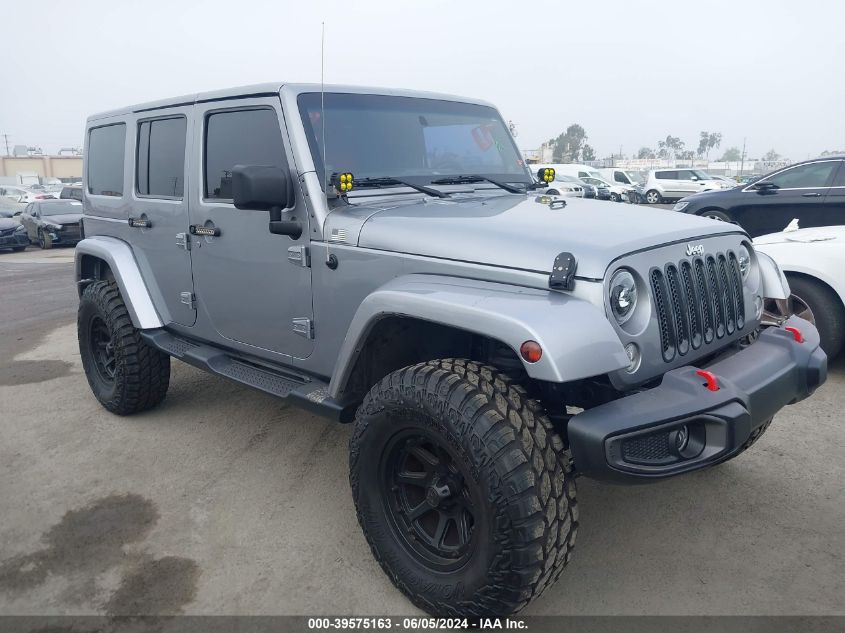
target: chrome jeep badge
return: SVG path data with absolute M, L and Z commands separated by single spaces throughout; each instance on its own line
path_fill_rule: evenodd
M 687 244 L 686 253 L 687 256 L 693 256 L 695 255 L 700 256 L 704 254 L 704 248 L 703 244 L 694 245 L 692 244 Z

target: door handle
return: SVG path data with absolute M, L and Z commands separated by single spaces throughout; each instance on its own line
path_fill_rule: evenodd
M 821 197 L 821 194 L 816 192 L 811 192 L 813 193 L 808 193 L 802 194 L 802 197 Z
M 211 236 L 216 237 L 221 235 L 221 230 L 217 227 L 209 227 L 193 225 L 189 225 L 189 232 L 193 235 L 207 236 Z
M 152 223 L 149 219 L 142 217 L 138 218 L 128 217 L 128 226 L 135 228 L 152 228 Z

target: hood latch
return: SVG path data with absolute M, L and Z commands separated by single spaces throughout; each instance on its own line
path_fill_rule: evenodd
M 577 266 L 577 262 L 573 254 L 569 252 L 561 252 L 555 259 L 549 279 L 549 287 L 553 290 L 560 290 L 571 291 L 574 287 L 574 282 Z

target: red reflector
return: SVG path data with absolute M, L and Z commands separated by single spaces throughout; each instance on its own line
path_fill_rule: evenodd
M 719 387 L 716 376 L 712 373 L 708 371 L 704 370 L 697 370 L 696 373 L 699 376 L 705 379 L 707 389 L 711 391 L 718 391 Z
M 542 358 L 542 348 L 538 343 L 532 340 L 528 340 L 523 343 L 520 348 L 520 354 L 524 360 L 530 363 L 536 363 Z
M 790 326 L 786 326 L 788 327 L 784 327 L 785 330 L 792 333 L 795 341 L 799 343 L 803 343 L 804 339 L 802 334 L 798 328 Z

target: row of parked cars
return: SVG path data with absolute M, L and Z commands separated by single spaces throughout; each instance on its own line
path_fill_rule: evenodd
M 13 206 L 17 204 L 27 204 L 38 201 L 53 199 L 67 199 L 82 200 L 82 186 L 77 184 L 67 185 L 61 184 L 57 185 L 34 185 L 29 187 L 20 185 L 0 185 L 0 200 Z M 9 217 L 11 213 L 9 208 L 0 207 L 1 217 Z
M 0 250 L 22 251 L 32 244 L 37 244 L 43 249 L 48 249 L 55 245 L 73 245 L 81 239 L 80 223 L 82 215 L 82 187 L 78 185 L 63 186 L 59 189 L 42 187 L 36 188 L 0 185 L 0 200 L 8 204 L 0 206 Z

